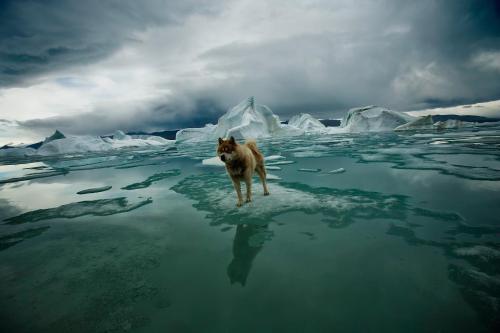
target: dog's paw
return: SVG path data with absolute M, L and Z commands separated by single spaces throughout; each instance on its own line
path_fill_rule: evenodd
M 236 204 L 237 207 L 241 207 L 243 204 L 243 202 L 242 201 L 238 201 Z
M 244 202 L 248 203 L 252 201 L 252 199 L 250 198 L 246 198 L 246 201 Z
M 270 192 L 269 191 L 265 191 L 264 194 L 264 196 L 266 196 L 270 195 Z

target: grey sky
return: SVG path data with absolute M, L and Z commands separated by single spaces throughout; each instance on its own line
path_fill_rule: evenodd
M 284 119 L 298 112 L 308 112 L 320 117 L 341 117 L 348 108 L 370 104 L 376 104 L 400 110 L 412 110 L 500 99 L 500 7 L 495 0 L 451 0 L 295 1 L 291 0 L 263 1 L 27 1 L 0 1 L 0 119 L 19 121 L 23 128 L 45 134 L 56 128 L 75 133 L 104 134 L 119 128 L 126 130 L 152 130 L 202 125 L 215 120 L 229 107 L 253 94 L 258 102 L 269 106 Z

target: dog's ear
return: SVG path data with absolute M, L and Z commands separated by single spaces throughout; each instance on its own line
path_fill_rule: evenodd
M 231 136 L 229 140 L 231 144 L 235 144 L 236 142 L 233 136 Z
M 219 137 L 218 139 L 218 143 L 221 144 L 223 143 L 223 139 Z

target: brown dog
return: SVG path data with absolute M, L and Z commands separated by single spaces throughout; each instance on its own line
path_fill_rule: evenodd
M 227 141 L 219 137 L 218 142 L 217 154 L 221 160 L 225 163 L 226 170 L 232 181 L 238 197 L 237 207 L 239 207 L 243 204 L 243 200 L 241 190 L 240 181 L 245 181 L 246 185 L 246 202 L 252 202 L 252 193 L 251 189 L 252 183 L 252 178 L 254 171 L 258 174 L 262 183 L 264 191 L 264 195 L 269 195 L 269 193 L 266 182 L 266 172 L 264 162 L 264 157 L 258 149 L 254 140 L 247 141 L 245 144 L 238 144 L 232 136 Z

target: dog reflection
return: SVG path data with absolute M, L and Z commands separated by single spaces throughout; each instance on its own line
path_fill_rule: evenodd
M 259 234 L 267 233 L 267 225 L 256 225 L 249 224 L 245 225 L 238 225 L 237 228 L 233 244 L 233 258 L 227 269 L 227 273 L 229 277 L 231 284 L 237 282 L 244 286 L 251 268 L 253 260 L 262 248 L 264 241 L 265 240 L 255 241 Z

